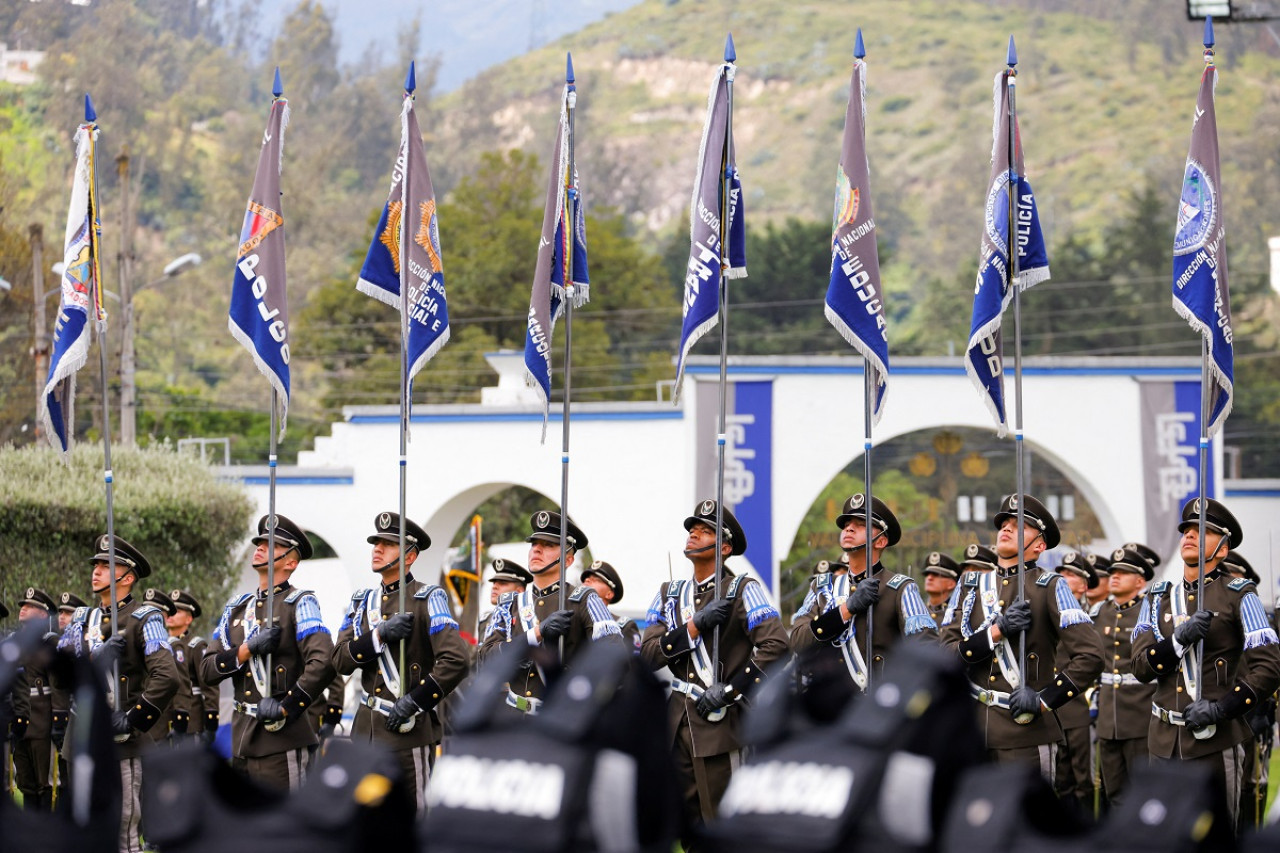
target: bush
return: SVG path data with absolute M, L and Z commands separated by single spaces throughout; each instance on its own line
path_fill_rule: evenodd
M 134 586 L 138 595 L 148 586 L 168 591 L 178 587 L 191 591 L 203 605 L 204 616 L 196 629 L 207 636 L 238 574 L 232 550 L 244 537 L 251 523 L 252 501 L 236 486 L 218 481 L 201 461 L 164 446 L 142 449 L 113 448 L 115 532 L 144 552 L 152 566 L 152 574 Z M 93 556 L 97 538 L 106 530 L 106 505 L 101 446 L 82 442 L 75 449 L 68 464 L 63 464 L 55 452 L 43 447 L 0 447 L 0 563 L 3 567 L 2 596 L 11 610 L 26 586 L 37 586 L 54 596 L 68 589 L 92 604 L 89 558 Z

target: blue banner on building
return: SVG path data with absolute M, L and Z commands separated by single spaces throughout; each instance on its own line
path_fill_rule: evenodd
M 1143 383 L 1141 395 L 1141 407 L 1147 539 L 1166 560 L 1176 557 L 1179 535 L 1177 531 L 1182 505 L 1199 494 L 1200 384 L 1198 380 Z M 1217 496 L 1217 475 L 1212 450 L 1207 458 L 1206 495 Z

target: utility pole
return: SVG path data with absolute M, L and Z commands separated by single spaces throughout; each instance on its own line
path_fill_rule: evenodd
M 132 244 L 133 230 L 132 226 L 129 157 L 127 146 L 123 146 L 120 154 L 116 159 L 121 190 L 121 240 L 118 258 L 119 280 L 119 293 L 122 309 L 122 337 L 120 362 L 121 394 L 120 439 L 125 446 L 136 445 L 136 394 L 134 338 L 134 318 L 132 298 L 131 265 L 133 255 Z
M 42 431 L 40 424 L 41 420 L 38 414 L 43 401 L 44 391 L 48 373 L 49 343 L 45 306 L 43 249 L 43 229 L 41 224 L 32 222 L 29 226 L 29 239 L 32 261 L 34 342 L 32 352 L 34 359 L 36 411 L 37 415 L 34 420 L 35 438 L 39 441 Z

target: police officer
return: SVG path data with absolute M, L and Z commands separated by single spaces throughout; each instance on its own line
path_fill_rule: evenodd
M 333 664 L 341 676 L 359 672 L 364 695 L 353 722 L 352 740 L 376 744 L 395 753 L 420 813 L 425 809 L 425 791 L 443 730 L 435 707 L 466 677 L 470 654 L 442 587 L 420 582 L 410 571 L 420 555 L 430 547 L 430 536 L 416 523 L 390 511 L 379 513 L 374 520 L 375 532 L 370 535 L 372 571 L 380 576 L 381 585 L 357 592 L 352 599 L 333 650 Z M 405 542 L 403 588 L 400 579 L 400 539 L 402 531 Z
M 990 548 L 977 543 L 972 543 L 965 548 L 964 557 L 960 564 L 961 572 L 988 572 L 997 571 L 999 558 L 995 551 Z
M 935 551 L 928 555 L 923 571 L 925 592 L 928 599 L 927 608 L 936 625 L 940 628 L 949 601 L 954 593 L 960 573 L 960 565 L 948 555 Z
M 333 679 L 331 635 L 323 622 L 316 597 L 310 590 L 292 587 L 290 579 L 301 562 L 312 557 L 313 546 L 297 523 L 279 514 L 259 519 L 252 566 L 258 575 L 258 590 L 229 600 L 198 669 L 203 684 L 211 686 L 230 678 L 233 684 L 232 763 L 256 781 L 279 790 L 295 790 L 300 786 L 318 739 L 316 731 L 304 718 Z M 269 556 L 269 531 L 274 523 L 275 553 Z M 268 589 L 268 571 L 274 562 L 275 587 Z M 269 601 L 273 624 L 266 625 Z
M 1084 555 L 1084 559 L 1098 580 L 1097 585 L 1088 587 L 1085 592 L 1085 597 L 1082 603 L 1086 611 L 1092 618 L 1098 614 L 1110 595 L 1109 577 L 1110 573 L 1110 559 L 1106 556 L 1090 552 Z
M 580 574 L 580 583 L 593 589 L 609 609 L 621 632 L 625 645 L 638 654 L 640 647 L 640 629 L 635 620 L 617 617 L 611 606 L 621 601 L 624 589 L 620 575 L 610 563 L 596 560 Z
M 995 550 L 998 564 L 996 572 L 968 572 L 961 580 L 959 602 L 949 621 L 944 620 L 943 642 L 956 650 L 967 671 L 989 755 L 998 762 L 1032 762 L 1052 784 L 1060 731 L 1053 717 L 1044 713 L 1066 704 L 1097 678 L 1102 666 L 1102 645 L 1087 616 L 1061 577 L 1036 566 L 1038 556 L 1061 542 L 1057 522 L 1040 501 L 1030 496 L 1023 496 L 1022 553 L 1018 553 L 1018 495 L 1005 497 L 993 521 L 998 532 Z M 1018 599 L 1019 559 L 1025 565 L 1024 598 Z M 1019 634 L 1025 637 L 1025 666 L 1019 667 Z
M 866 687 L 869 668 L 882 668 L 885 654 L 903 637 L 921 635 L 936 638 L 937 629 L 913 579 L 905 574 L 888 574 L 880 560 L 882 553 L 901 539 L 901 528 L 897 518 L 883 501 L 873 497 L 871 501 L 872 533 L 866 530 L 866 495 L 859 493 L 846 500 L 835 525 L 841 530 L 840 543 L 849 560 L 847 578 L 831 573 L 829 593 L 820 593 L 810 600 L 804 613 L 798 613 L 791 630 L 791 646 L 797 655 L 806 654 L 814 645 L 827 645 L 841 651 L 850 676 L 862 690 Z M 823 576 L 815 578 L 815 588 L 823 585 Z M 869 553 L 871 569 L 867 570 Z
M 517 633 L 523 633 L 531 646 L 530 662 L 508 686 L 507 705 L 522 713 L 537 713 L 546 689 L 545 667 L 555 662 L 559 640 L 563 637 L 564 665 L 570 665 L 577 650 L 587 642 L 602 640 L 622 644 L 620 629 L 604 603 L 591 587 L 575 587 L 562 579 L 565 571 L 573 565 L 577 553 L 586 548 L 588 540 L 584 532 L 570 519 L 564 523 L 566 553 L 560 554 L 561 515 L 555 512 L 539 510 L 530 517 L 529 553 L 528 564 L 534 582 L 520 594 L 503 594 L 492 614 L 478 658 L 482 661 L 492 656 Z M 557 610 L 562 582 L 566 584 L 566 610 Z
M 175 657 L 186 663 L 190 689 L 186 696 L 189 719 L 187 732 L 206 743 L 212 742 L 219 724 L 219 690 L 217 685 L 207 688 L 200 679 L 199 665 L 204 656 L 208 643 L 206 639 L 190 631 L 195 620 L 201 617 L 203 612 L 200 602 L 188 590 L 174 589 L 168 594 L 174 605 L 174 612 L 166 617 L 166 625 L 174 641 Z
M 1209 767 L 1220 789 L 1225 790 L 1233 821 L 1237 821 L 1245 741 L 1251 736 L 1244 715 L 1280 686 L 1280 646 L 1252 583 L 1246 578 L 1231 579 L 1220 566 L 1229 549 L 1238 547 L 1244 536 L 1240 524 L 1227 507 L 1215 500 L 1192 499 L 1183 507 L 1179 529 L 1181 535 L 1179 553 L 1185 567 L 1181 581 L 1155 583 L 1145 600 L 1133 636 L 1132 662 L 1135 675 L 1144 682 L 1156 682 L 1148 739 L 1152 760 L 1190 760 Z M 1204 566 L 1203 601 L 1199 600 L 1200 556 Z M 1205 528 L 1204 542 L 1200 541 L 1199 527 L 1203 516 Z
M 64 802 L 63 793 L 68 775 L 68 768 L 62 753 L 66 733 L 70 719 L 70 693 L 62 689 L 55 689 L 52 698 L 52 713 L 51 738 L 55 751 L 56 766 L 54 799 L 55 807 Z M 60 635 L 72 621 L 77 610 L 87 607 L 87 603 L 70 591 L 62 591 L 57 598 L 57 630 Z
M 96 541 L 97 550 L 92 559 L 92 590 L 100 601 L 91 611 L 76 611 L 84 617 L 71 622 L 59 642 L 59 647 L 79 656 L 89 655 L 104 673 L 118 672 L 118 681 L 108 695 L 114 698 L 112 721 L 120 764 L 122 785 L 122 817 L 119 835 L 120 851 L 141 851 L 141 803 L 142 771 L 141 754 L 163 740 L 168 732 L 159 724 L 179 687 L 178 669 L 169 642 L 162 611 L 131 596 L 134 584 L 150 575 L 152 566 L 138 549 L 117 535 L 114 539 L 116 614 L 118 633 L 113 633 L 110 566 L 112 539 L 105 534 Z
M 1074 802 L 1080 814 L 1090 816 L 1094 814 L 1095 789 L 1092 769 L 1091 718 L 1090 701 L 1097 683 L 1089 683 L 1084 690 L 1054 712 L 1062 731 L 1063 740 L 1057 756 L 1054 787 L 1059 797 Z M 1103 586 L 1085 554 L 1072 550 L 1064 553 L 1062 561 L 1056 571 L 1068 585 L 1083 609 L 1088 609 L 1088 593 Z M 1066 654 L 1066 648 L 1059 647 L 1059 655 Z M 1064 661 L 1057 661 L 1055 665 L 1062 665 Z
M 58 597 L 57 611 L 58 621 L 57 629 L 60 634 L 71 621 L 76 609 L 89 606 L 84 600 L 69 591 L 62 591 Z
M 749 576 L 737 574 L 726 565 L 722 567 L 722 587 L 716 595 L 716 500 L 703 500 L 683 522 L 687 533 L 684 553 L 692 565 L 692 577 L 662 584 L 648 611 L 641 652 L 642 661 L 655 671 L 666 667 L 673 676 L 667 714 L 685 806 L 686 822 L 691 827 L 713 819 L 742 751 L 740 731 L 743 698 L 760 682 L 769 666 L 787 656 L 788 644 L 779 613 L 761 584 Z M 721 560 L 746 553 L 746 533 L 729 509 L 723 509 Z M 719 629 L 719 661 L 712 659 L 715 631 Z
M 520 564 L 501 558 L 492 560 L 491 566 L 490 605 L 496 607 L 501 597 L 508 593 L 521 593 L 533 580 L 533 575 Z M 492 610 L 482 618 L 478 626 L 478 637 L 483 638 L 487 635 L 489 622 L 492 616 Z
M 1149 755 L 1147 741 L 1154 685 L 1139 681 L 1134 675 L 1131 661 L 1133 630 L 1137 624 L 1147 585 L 1154 577 L 1154 566 L 1136 548 L 1124 547 L 1114 551 L 1108 561 L 1110 597 L 1102 606 L 1094 621 L 1103 643 L 1105 660 L 1098 693 L 1097 736 L 1102 787 L 1108 803 L 1114 807 L 1122 802 L 1129 779 L 1138 768 L 1148 763 Z
M 53 805 L 53 748 L 51 736 L 53 703 L 50 679 L 46 668 L 27 660 L 22 666 L 14 685 L 14 693 L 22 712 L 16 716 L 12 725 L 14 737 L 13 752 L 14 774 L 17 787 L 22 794 L 25 808 L 51 812 Z M 47 634 L 55 605 L 54 600 L 45 591 L 29 586 L 18 603 L 18 616 L 20 624 L 43 623 Z

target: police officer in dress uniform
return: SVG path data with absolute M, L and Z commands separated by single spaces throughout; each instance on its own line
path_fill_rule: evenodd
M 588 540 L 584 532 L 570 519 L 565 522 L 566 554 L 560 554 L 561 515 L 555 512 L 539 510 L 530 517 L 528 566 L 534 582 L 522 592 L 503 594 L 492 614 L 478 657 L 481 662 L 492 656 L 518 633 L 524 634 L 530 645 L 530 654 L 527 664 L 507 688 L 507 705 L 521 713 L 537 713 L 546 690 L 545 667 L 556 663 L 559 641 L 563 637 L 564 665 L 570 665 L 577 650 L 589 641 L 623 642 L 616 622 L 599 596 L 588 586 L 575 587 L 562 579 L 565 570 L 573 565 L 577 553 L 586 548 Z M 561 582 L 566 583 L 566 610 L 557 610 Z
M 1240 811 L 1244 825 L 1256 826 L 1261 823 L 1267 800 L 1268 777 L 1276 711 L 1276 698 L 1274 692 L 1245 715 L 1254 738 L 1246 742 L 1242 778 Z M 1235 551 L 1229 551 L 1220 567 L 1234 578 L 1246 577 L 1257 586 L 1261 586 L 1261 578 L 1244 557 Z
M 51 737 L 53 716 L 52 688 L 47 669 L 30 660 L 21 665 L 14 687 L 14 693 L 22 713 L 15 716 L 12 726 L 14 736 L 13 759 L 16 786 L 23 796 L 24 808 L 50 812 L 53 807 L 53 746 Z M 45 591 L 29 586 L 18 603 L 18 620 L 23 625 L 34 622 L 44 623 L 46 634 L 50 629 L 50 619 L 55 607 L 54 600 Z
M 60 803 L 64 803 L 63 795 L 68 775 L 67 765 L 62 755 L 65 736 L 70 718 L 70 695 L 66 690 L 55 689 L 52 696 L 53 703 L 52 714 L 51 739 L 55 750 L 56 770 L 54 800 L 55 809 L 60 809 Z M 88 606 L 85 601 L 70 591 L 62 591 L 57 598 L 57 631 L 60 635 L 71 622 L 77 610 Z
M 688 534 L 683 552 L 692 564 L 692 577 L 663 583 L 649 608 L 642 643 L 641 660 L 654 671 L 667 667 L 672 677 L 667 716 L 685 805 L 686 824 L 691 828 L 714 818 L 732 773 L 740 762 L 742 699 L 763 679 L 766 669 L 786 656 L 789 644 L 778 611 L 759 582 L 723 566 L 720 597 L 715 596 L 717 501 L 702 500 L 683 524 Z M 729 509 L 723 509 L 721 559 L 746 553 L 746 533 Z M 719 661 L 712 660 L 715 629 L 719 628 Z
M 522 566 L 510 560 L 498 558 L 492 561 L 491 566 L 490 605 L 495 608 L 501 597 L 508 593 L 521 593 L 533 580 L 533 575 Z M 481 639 L 487 635 L 489 622 L 492 616 L 492 610 L 479 621 L 477 634 Z
M 232 764 L 266 787 L 292 791 L 300 787 L 319 736 L 304 718 L 333 679 L 331 635 L 323 623 L 317 599 L 311 591 L 291 586 L 290 579 L 301 561 L 311 558 L 314 549 L 300 526 L 280 514 L 259 519 L 252 565 L 259 577 L 259 590 L 232 598 L 225 607 L 199 668 L 202 683 L 210 687 L 230 678 L 233 684 Z M 269 526 L 274 521 L 275 555 L 268 557 Z M 268 590 L 268 568 L 274 558 L 275 588 Z M 265 625 L 271 595 L 273 625 Z
M 1058 797 L 1075 802 L 1080 814 L 1090 816 L 1094 814 L 1095 789 L 1092 768 L 1091 728 L 1092 718 L 1090 704 L 1097 683 L 1089 683 L 1082 692 L 1054 712 L 1062 730 L 1063 740 L 1057 756 L 1054 786 Z M 1103 586 L 1093 567 L 1082 553 L 1073 550 L 1064 553 L 1062 563 L 1055 569 L 1067 584 L 1083 609 L 1088 610 L 1088 593 Z M 1065 654 L 1065 649 L 1060 647 L 1059 654 Z
M 1132 661 L 1135 675 L 1143 682 L 1156 682 L 1147 742 L 1153 760 L 1189 760 L 1208 766 L 1226 796 L 1233 821 L 1237 821 L 1245 744 L 1251 733 L 1244 716 L 1280 686 L 1280 646 L 1251 581 L 1246 578 L 1232 579 L 1220 566 L 1229 549 L 1238 547 L 1244 536 L 1239 522 L 1221 502 L 1196 499 L 1186 502 L 1179 523 L 1181 557 L 1185 567 L 1181 582 L 1158 581 L 1145 598 L 1133 636 Z M 1204 557 L 1204 601 L 1198 600 L 1199 561 L 1202 545 Z M 1205 522 L 1205 542 L 1198 540 L 1202 514 Z
M 841 530 L 840 545 L 849 558 L 847 577 L 838 573 L 817 576 L 791 627 L 791 649 L 798 655 L 811 655 L 813 646 L 825 646 L 821 653 L 841 655 L 850 676 L 861 690 L 866 688 L 868 667 L 883 668 L 885 654 L 904 637 L 920 635 L 936 638 L 937 628 L 921 596 L 916 581 L 906 574 L 888 574 L 880 561 L 882 553 L 901 539 L 901 526 L 889 507 L 876 497 L 871 500 L 873 536 L 868 537 L 866 529 L 866 495 L 858 493 L 846 500 L 835 525 Z M 871 631 L 871 660 L 867 660 L 868 623 Z M 869 577 L 866 567 L 869 546 L 872 565 Z M 874 615 L 873 621 L 866 616 L 870 609 Z
M 1154 565 L 1136 549 L 1125 547 L 1113 552 L 1110 559 L 1110 596 L 1093 620 L 1103 642 L 1105 660 L 1098 693 L 1097 735 L 1102 786 L 1107 802 L 1113 807 L 1121 805 L 1130 775 L 1150 761 L 1147 740 L 1154 685 L 1141 682 L 1134 676 L 1131 662 L 1133 630 L 1137 624 L 1147 585 L 1154 577 Z
M 935 551 L 928 555 L 923 571 L 925 592 L 927 599 L 927 608 L 936 626 L 940 628 L 948 604 L 955 590 L 960 573 L 960 565 L 948 555 Z
M 359 672 L 364 695 L 353 722 L 352 741 L 376 744 L 395 753 L 419 814 L 425 809 L 425 791 L 443 730 L 435 707 L 466 678 L 470 651 L 453 617 L 446 592 L 439 585 L 425 584 L 410 572 L 419 555 L 430 547 L 429 535 L 417 524 L 393 512 L 381 512 L 374 519 L 375 532 L 370 535 L 372 571 L 380 576 L 381 585 L 359 591 L 353 596 L 333 651 L 333 665 L 342 676 Z M 400 538 L 402 527 L 405 541 L 404 611 L 400 603 Z
M 1087 588 L 1082 604 L 1092 619 L 1101 611 L 1102 606 L 1110 596 L 1109 578 L 1110 574 L 1110 561 L 1108 557 L 1090 552 L 1084 555 L 1084 559 L 1098 580 L 1097 586 Z
M 610 614 L 614 617 L 622 635 L 625 645 L 636 653 L 640 651 L 641 637 L 640 629 L 634 619 L 619 618 L 614 614 L 611 606 L 620 602 L 624 593 L 623 583 L 617 570 L 608 562 L 596 560 L 580 574 L 580 583 L 593 589 L 610 610 Z
M 153 605 L 138 601 L 131 595 L 134 584 L 150 575 L 152 566 L 140 551 L 118 535 L 114 539 L 118 633 L 112 634 L 110 568 L 111 537 L 103 535 L 96 542 L 97 550 L 92 559 L 92 589 L 100 602 L 92 610 L 80 611 L 61 636 L 58 647 L 80 656 L 89 655 L 111 684 L 111 673 L 118 664 L 118 681 L 107 694 L 114 697 L 112 720 L 120 766 L 122 786 L 122 817 L 119 835 L 119 851 L 142 851 L 141 822 L 142 754 L 158 743 L 163 743 L 167 732 L 161 722 L 179 687 L 178 668 L 169 644 L 162 611 Z
M 180 632 L 176 632 L 171 621 L 178 611 L 176 604 L 169 593 L 159 589 L 150 588 L 143 591 L 142 598 L 145 604 L 159 608 L 165 619 L 168 641 L 173 653 L 177 667 L 179 685 L 178 690 L 157 727 L 167 736 L 170 745 L 175 745 L 185 739 L 190 731 L 193 713 L 197 713 L 193 693 L 189 662 L 184 644 L 180 638 Z
M 996 552 L 998 565 L 995 572 L 967 572 L 960 583 L 957 605 L 949 620 L 944 618 L 943 643 L 955 649 L 966 668 L 989 755 L 999 762 L 1028 762 L 1038 767 L 1046 780 L 1052 785 L 1060 728 L 1053 717 L 1044 713 L 1066 704 L 1097 678 L 1103 664 L 1101 643 L 1089 619 L 1060 576 L 1036 567 L 1037 556 L 1061 542 L 1057 522 L 1037 498 L 1023 496 L 1023 552 L 1025 597 L 1018 600 L 1018 495 L 1006 497 L 993 519 L 997 534 Z M 1018 664 L 1019 634 L 1025 634 L 1026 665 L 1021 673 Z
M 191 633 L 191 625 L 204 614 L 200 602 L 188 590 L 174 589 L 169 594 L 175 606 L 175 612 L 166 618 L 166 624 L 172 637 L 177 641 L 174 646 L 176 657 L 180 648 L 187 667 L 190 689 L 188 733 L 199 738 L 203 743 L 211 743 L 215 736 L 219 722 L 219 688 L 215 685 L 206 688 L 200 677 L 199 666 L 209 643 L 204 637 Z

